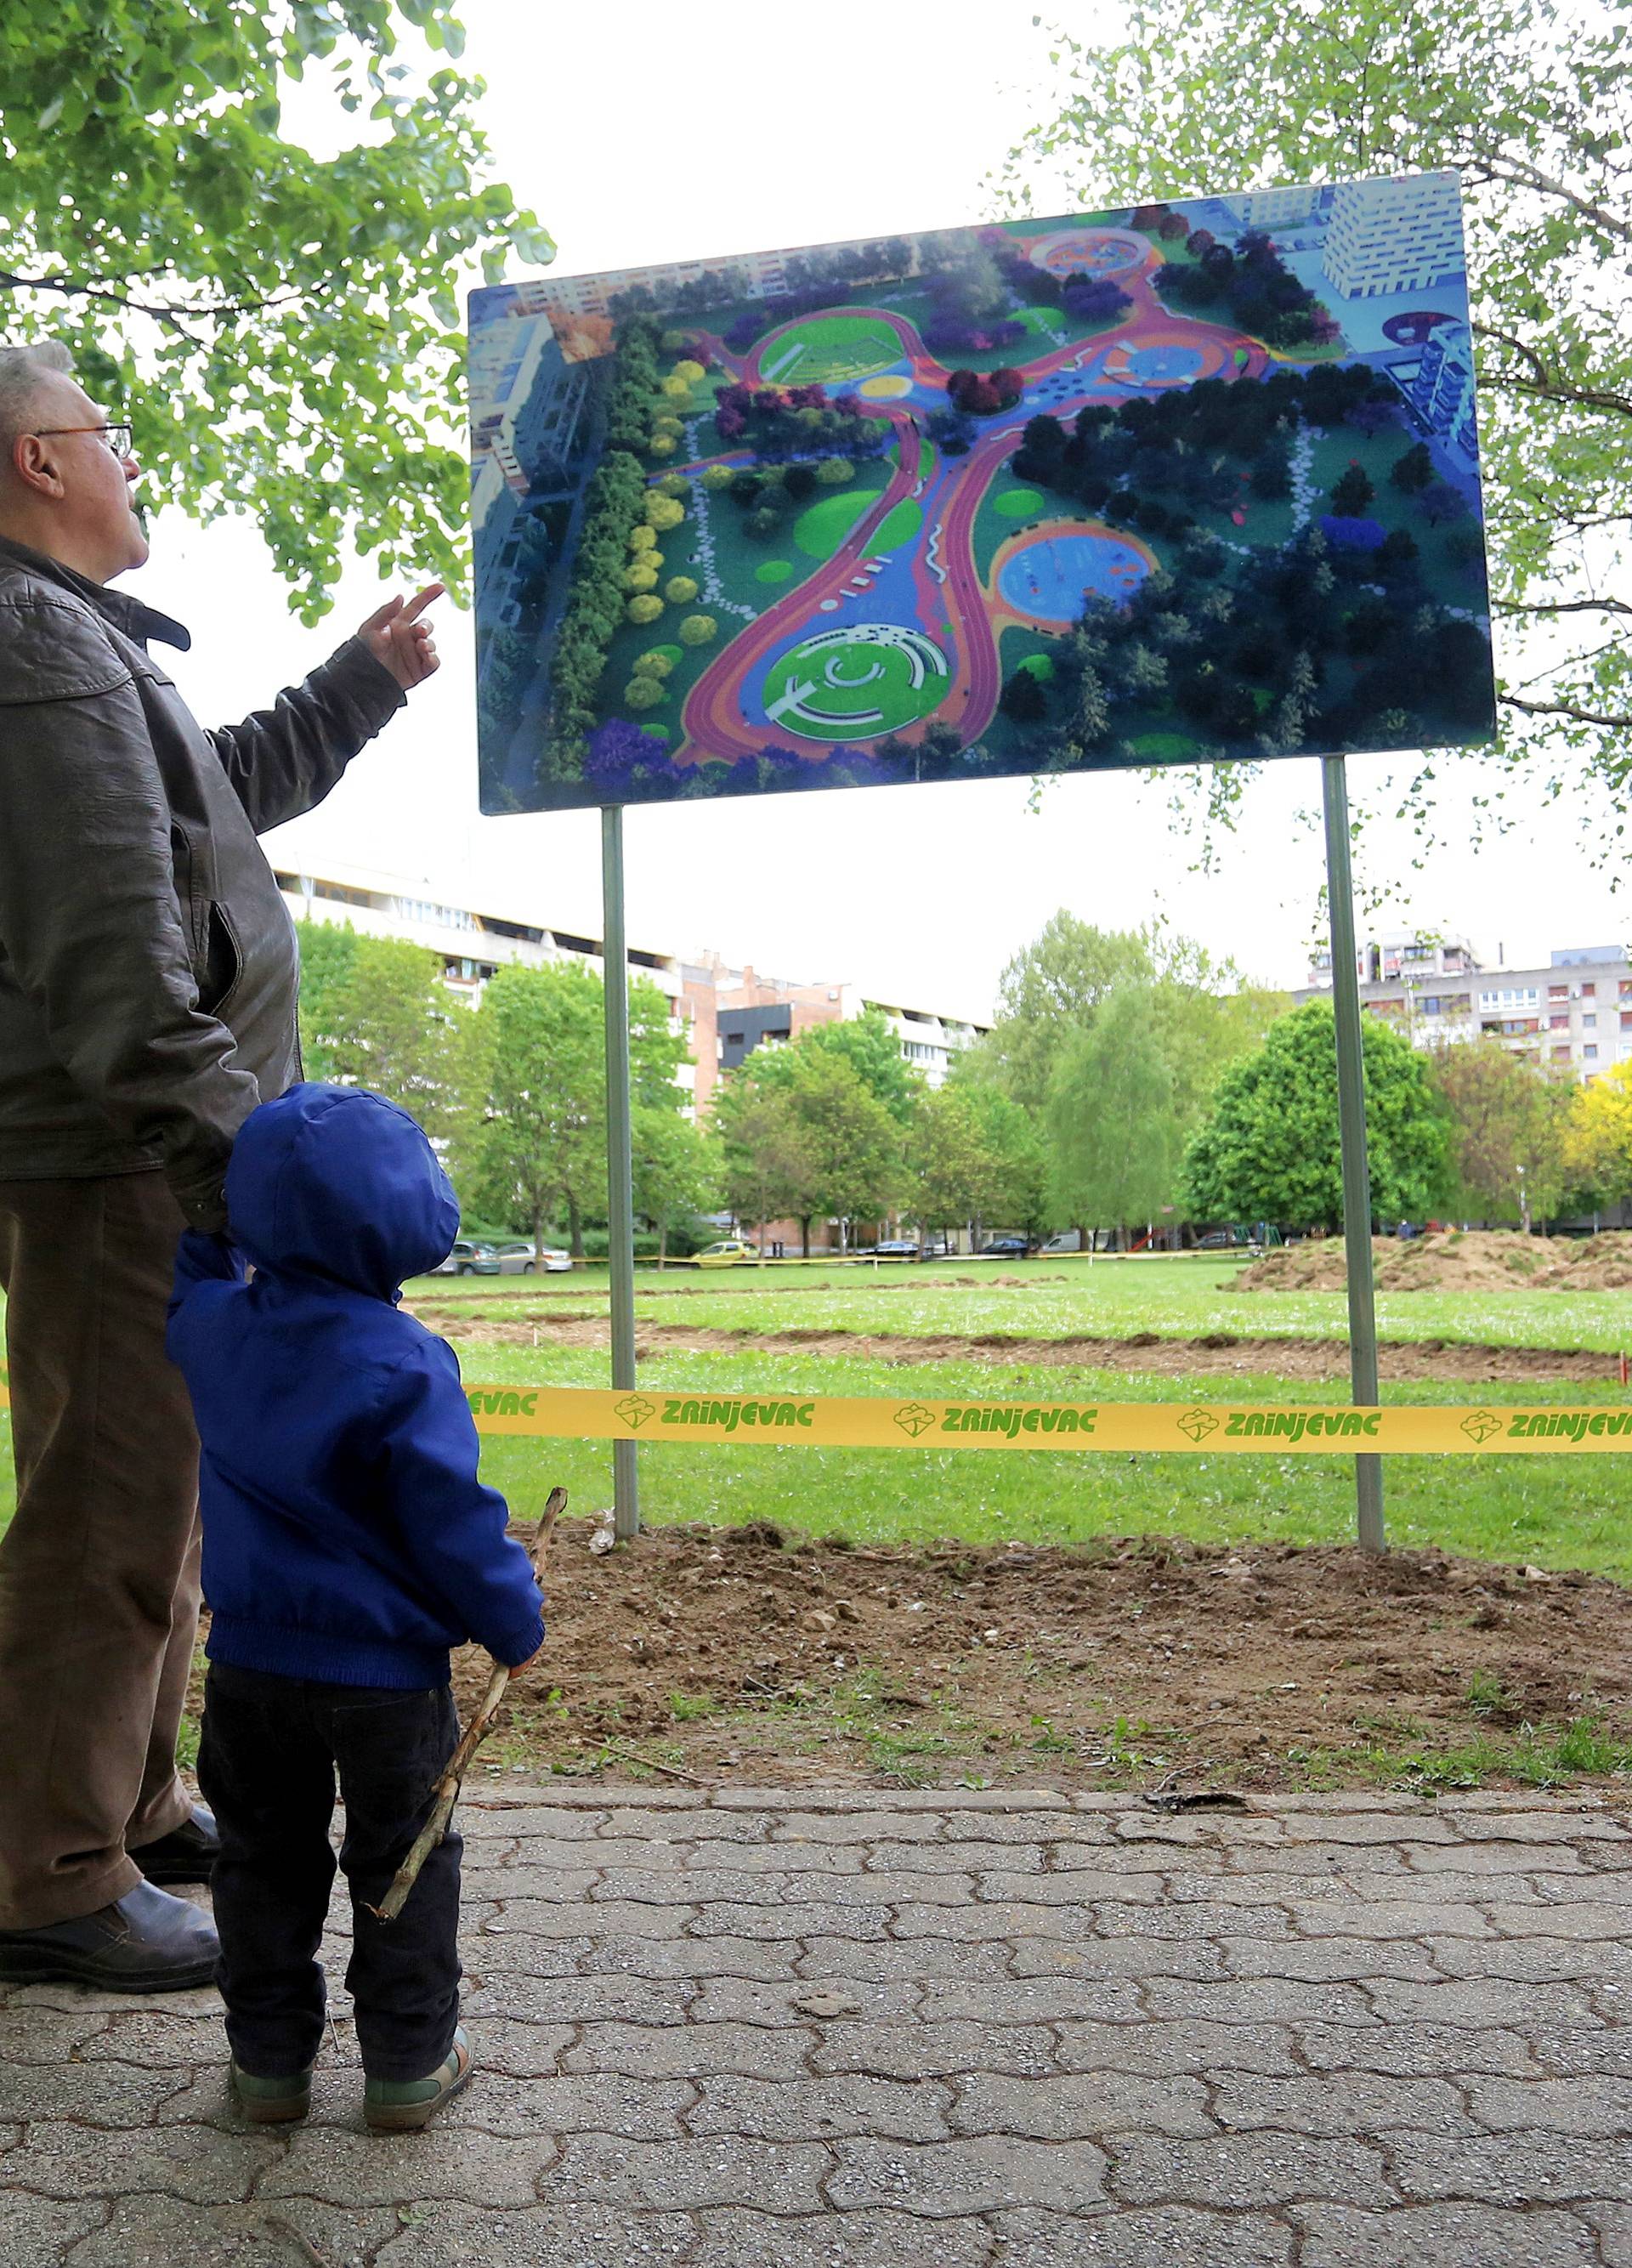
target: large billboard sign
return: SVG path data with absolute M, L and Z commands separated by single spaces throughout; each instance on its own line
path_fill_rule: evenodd
M 482 802 L 487 812 L 1484 741 L 1495 723 L 1464 254 L 1457 177 L 1439 173 L 1269 191 L 483 289 L 470 300 L 470 363 Z

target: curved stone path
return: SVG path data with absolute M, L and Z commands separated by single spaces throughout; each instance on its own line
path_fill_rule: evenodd
M 1632 2245 L 1632 1832 L 1612 1807 L 1491 1795 L 1433 1804 L 1344 1795 L 1169 1817 L 1122 1800 L 942 1791 L 933 1794 L 571 1790 L 508 1780 L 465 1806 L 467 2017 L 481 2073 L 463 2098 L 426 2136 L 378 2140 L 361 2131 L 359 2071 L 342 1992 L 343 1936 L 328 1949 L 336 2024 L 320 2065 L 312 2119 L 284 2137 L 248 2129 L 226 2103 L 218 2006 L 211 1992 L 136 2000 L 45 1985 L 0 1992 L 0 2264 L 11 2268 L 1629 2268 Z

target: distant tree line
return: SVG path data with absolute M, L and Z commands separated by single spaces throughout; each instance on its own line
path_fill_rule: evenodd
M 724 335 L 726 345 L 741 353 L 766 332 L 798 316 L 844 304 L 853 290 L 866 284 L 901 280 L 912 273 L 916 257 L 914 241 L 902 237 L 787 254 L 782 265 L 786 289 L 762 298 L 739 314 Z
M 705 1216 L 727 1207 L 747 1228 L 789 1219 L 806 1246 L 821 1222 L 854 1242 L 897 1220 L 933 1232 L 1074 1228 L 1124 1237 L 1150 1225 L 1277 1223 L 1283 1230 L 1335 1229 L 1342 1220 L 1331 1004 L 1318 999 L 1298 1010 L 1167 931 L 1104 932 L 1060 912 L 1004 969 L 992 1030 L 954 1060 L 945 1086 L 929 1088 L 880 1013 L 808 1029 L 790 1045 L 759 1047 L 722 1080 L 702 1123 L 687 1116 L 687 1042 L 661 990 L 642 976 L 629 984 L 636 1204 L 655 1242 L 688 1249 L 714 1233 Z M 606 1105 L 601 981 L 577 962 L 502 967 L 476 1008 L 456 998 L 436 954 L 407 941 L 301 923 L 303 1038 L 310 1076 L 373 1088 L 412 1110 L 443 1150 L 472 1226 L 485 1233 L 528 1233 L 592 1252 L 606 1219 Z M 1373 1212 L 1381 1227 L 1435 1216 L 1540 1225 L 1632 1200 L 1632 1062 L 1579 1086 L 1563 1066 L 1536 1066 L 1489 1037 L 1418 1051 L 1400 1026 L 1369 1012 L 1363 1023 Z
M 1527 1061 L 1492 1035 L 1447 1042 L 1423 1052 L 1390 1019 L 1369 1011 L 1362 1019 L 1372 1221 L 1386 1232 L 1402 1219 L 1417 1225 L 1432 1217 L 1515 1224 L 1524 1230 L 1632 1201 L 1632 1064 L 1623 1063 L 1584 1086 L 1564 1067 Z M 1284 1228 L 1337 1230 L 1342 1220 L 1334 1023 L 1330 1002 L 1317 999 L 1275 1022 L 1259 1049 L 1227 1071 L 1181 1162 L 1180 1202 L 1198 1220 L 1275 1222 Z

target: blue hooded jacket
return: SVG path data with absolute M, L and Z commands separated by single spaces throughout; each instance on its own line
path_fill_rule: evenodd
M 401 1281 L 445 1258 L 459 1228 L 458 1202 L 425 1135 L 406 1111 L 364 1090 L 303 1083 L 254 1111 L 237 1136 L 225 1187 L 232 1243 L 189 1231 L 180 1242 L 166 1346 L 188 1382 L 200 1436 L 204 1594 L 212 1611 L 208 1655 L 244 1668 L 316 1681 L 415 1690 L 447 1683 L 450 1647 L 473 1638 L 509 1667 L 530 1658 L 543 1637 L 540 1602 L 527 1553 L 506 1534 L 505 1500 L 477 1479 L 478 1441 L 452 1350 L 397 1307 Z

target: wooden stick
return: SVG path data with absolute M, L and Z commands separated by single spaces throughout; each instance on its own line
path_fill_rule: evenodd
M 490 1732 L 512 1672 L 506 1667 L 496 1664 L 483 1697 L 433 1791 L 434 1800 L 430 1815 L 399 1869 L 379 1906 L 368 1908 L 382 1921 L 391 1921 L 399 1916 L 429 1855 L 445 1837 L 464 1775 L 476 1749 Z M 541 1578 L 555 1522 L 567 1504 L 567 1491 L 560 1486 L 550 1491 L 531 1554 L 535 1572 Z
M 642 1756 L 617 1743 L 609 1742 L 602 1743 L 602 1754 L 618 1756 L 636 1764 L 646 1769 L 670 1776 L 700 1786 L 706 1784 L 695 1774 Z

